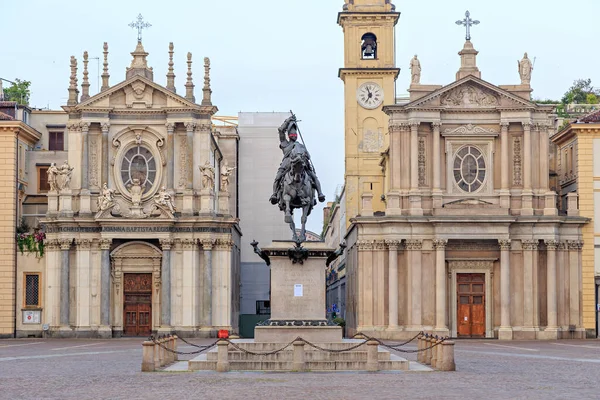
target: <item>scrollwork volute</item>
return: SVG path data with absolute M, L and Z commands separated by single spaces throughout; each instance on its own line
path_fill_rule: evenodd
M 392 251 L 396 250 L 396 251 L 400 248 L 401 242 L 400 240 L 391 239 L 387 239 L 386 241 L 385 239 L 385 244 L 387 245 L 388 249 Z
M 196 244 L 196 239 L 184 238 L 180 240 L 182 241 L 181 242 L 182 248 L 185 250 L 190 250 L 194 248 Z
M 200 239 L 199 241 L 202 246 L 203 250 L 208 250 L 208 251 L 212 250 L 215 245 L 215 241 L 214 239 L 206 238 L 204 239 Z
M 423 242 L 422 240 L 416 239 L 407 239 L 405 243 L 406 249 L 411 251 L 422 250 Z
M 570 251 L 578 251 L 582 250 L 583 246 L 583 241 L 579 241 L 567 240 L 567 246 Z
M 546 244 L 547 250 L 549 250 L 553 251 L 557 250 L 559 245 L 559 241 L 555 240 L 544 240 L 545 244 Z
M 525 250 L 537 250 L 538 248 L 538 240 L 522 240 L 522 249 Z
M 432 243 L 433 243 L 433 247 L 438 250 L 443 250 L 446 248 L 448 241 L 447 239 L 434 239 Z
M 358 251 L 368 251 L 373 250 L 374 246 L 374 241 L 372 240 L 359 240 L 358 239 L 357 244 Z
M 77 244 L 78 249 L 84 250 L 88 250 L 91 248 L 92 240 L 88 239 L 76 239 L 75 242 L 76 246 Z
M 511 240 L 507 239 L 499 239 L 498 242 L 499 246 L 501 250 L 510 250 L 511 248 Z

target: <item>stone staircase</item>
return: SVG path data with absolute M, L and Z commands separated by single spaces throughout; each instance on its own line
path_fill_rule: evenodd
M 363 344 L 355 349 L 338 352 L 329 352 L 316 349 L 308 345 L 304 345 L 304 358 L 307 371 L 362 371 L 367 370 L 367 345 Z M 253 355 L 236 349 L 231 343 L 228 347 L 228 359 L 230 370 L 235 371 L 293 371 L 293 346 L 291 345 L 278 353 L 266 355 Z M 390 352 L 378 346 L 378 370 L 401 370 L 405 371 L 409 369 L 409 361 Z M 217 370 L 217 348 L 213 349 L 188 361 L 188 367 L 189 371 L 212 370 Z M 231 341 L 244 350 L 261 353 L 274 351 L 283 348 L 287 343 L 256 343 L 250 339 L 236 339 Z M 335 343 L 319 344 L 320 347 L 331 350 L 345 350 L 365 341 L 354 339 L 345 339 L 341 342 Z

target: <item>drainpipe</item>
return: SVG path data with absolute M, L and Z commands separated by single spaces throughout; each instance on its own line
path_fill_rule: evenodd
M 14 321 L 13 337 L 16 338 L 17 332 L 17 300 L 17 282 L 18 280 L 17 259 L 16 230 L 18 226 L 18 190 L 19 178 L 18 174 L 19 166 L 19 153 L 18 149 L 19 135 L 19 131 L 18 129 L 16 134 L 15 149 L 15 157 L 16 161 L 15 166 L 15 215 L 14 219 L 15 223 L 13 233 L 14 242 L 13 243 L 14 277 L 14 299 L 15 303 L 14 308 Z

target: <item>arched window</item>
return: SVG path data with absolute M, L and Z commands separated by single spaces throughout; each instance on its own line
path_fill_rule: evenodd
M 362 59 L 377 59 L 377 38 L 375 34 L 371 33 L 365 33 L 361 39 L 361 49 Z

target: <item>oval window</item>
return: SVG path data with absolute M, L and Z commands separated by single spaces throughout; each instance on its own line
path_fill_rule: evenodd
M 156 179 L 156 162 L 151 151 L 143 146 L 139 145 L 128 150 L 123 157 L 121 164 L 121 178 L 124 185 L 127 189 L 130 185 L 133 185 L 133 180 L 135 179 L 139 180 L 139 184 L 144 188 L 144 193 L 147 193 L 152 187 Z
M 456 184 L 462 190 L 470 193 L 479 190 L 482 186 L 486 176 L 486 165 L 484 157 L 480 150 L 473 146 L 465 146 L 458 151 L 453 162 L 453 173 Z

